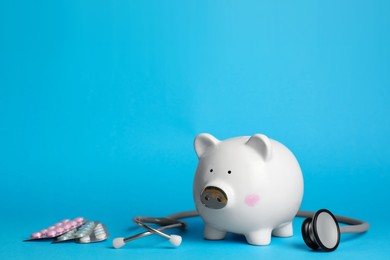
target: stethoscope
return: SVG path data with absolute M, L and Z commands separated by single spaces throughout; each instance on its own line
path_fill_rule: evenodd
M 296 217 L 306 218 L 302 224 L 301 231 L 303 239 L 307 246 L 314 250 L 333 251 L 338 247 L 340 240 L 340 234 L 353 233 L 361 233 L 366 232 L 369 228 L 369 223 L 360 220 L 338 215 L 333 215 L 328 209 L 322 209 L 316 212 L 306 211 L 298 211 Z M 158 235 L 168 240 L 173 246 L 179 247 L 182 241 L 182 237 L 178 235 L 170 235 L 162 232 L 167 229 L 176 228 L 186 229 L 186 224 L 178 220 L 181 219 L 191 217 L 199 216 L 198 212 L 194 210 L 192 211 L 188 211 L 176 213 L 163 218 L 147 217 L 137 216 L 133 218 L 134 223 L 147 230 L 147 231 L 140 233 L 134 235 L 126 238 L 120 237 L 113 240 L 113 248 L 119 248 L 125 245 L 125 243 L 153 234 Z M 160 228 L 154 228 L 144 223 L 158 224 Z M 348 226 L 339 226 L 338 222 L 346 224 Z

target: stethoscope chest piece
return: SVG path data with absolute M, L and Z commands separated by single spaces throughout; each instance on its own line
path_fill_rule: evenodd
M 312 218 L 308 218 L 303 222 L 301 232 L 302 230 L 302 236 L 305 242 L 308 246 L 314 250 L 318 250 L 320 248 L 323 250 L 328 252 L 333 251 L 338 247 L 340 240 L 340 229 L 337 221 L 334 215 L 330 211 L 323 209 L 316 212 L 316 213 Z

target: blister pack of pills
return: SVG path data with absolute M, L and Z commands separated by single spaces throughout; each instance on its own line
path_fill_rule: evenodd
M 87 243 L 103 241 L 109 237 L 109 234 L 105 225 L 97 221 L 88 221 L 81 217 L 79 217 L 72 220 L 66 219 L 62 221 L 58 222 L 53 225 L 34 233 L 27 239 L 24 241 L 31 241 L 45 239 L 54 239 L 52 243 L 57 243 L 69 241 L 73 240 L 78 243 Z
M 84 223 L 84 218 L 80 217 L 76 218 L 72 220 L 68 219 L 65 219 L 39 231 L 32 233 L 30 237 L 26 241 L 36 240 L 43 239 L 51 239 L 55 237 L 57 237 L 65 233 L 76 229 Z
M 79 243 L 86 243 L 97 242 L 102 241 L 108 238 L 109 234 L 107 230 L 105 225 L 101 223 L 97 222 L 95 222 L 95 226 L 91 232 L 89 232 L 83 236 L 79 238 L 76 239 L 76 242 Z
M 87 243 L 103 241 L 109 237 L 109 234 L 105 225 L 97 221 L 88 221 L 81 226 L 77 229 L 68 232 L 58 237 L 53 241 L 54 243 L 63 242 L 71 240 L 73 240 L 78 243 Z

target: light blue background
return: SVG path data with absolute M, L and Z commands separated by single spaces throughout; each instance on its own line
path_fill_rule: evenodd
M 0 153 L 1 259 L 34 258 L 164 258 L 197 259 L 214 257 L 227 259 L 280 258 L 385 258 L 389 256 L 390 233 L 388 228 L 390 169 L 390 110 L 390 1 L 230 1 L 226 0 L 192 1 L 49 1 L 1 1 L 0 6 Z M 180 248 L 174 250 L 160 237 L 144 238 L 119 250 L 111 249 L 111 241 L 87 245 L 69 243 L 52 245 L 47 242 L 22 243 L 30 233 L 64 218 L 72 218 L 80 215 L 106 224 L 113 237 L 130 235 L 138 231 L 130 220 L 135 215 L 161 216 L 194 208 L 192 200 L 192 182 L 197 160 L 192 145 L 194 137 L 200 132 L 209 132 L 221 139 L 242 135 L 262 133 L 282 142 L 294 152 L 300 162 L 305 177 L 305 193 L 302 208 L 309 210 L 328 208 L 338 214 L 348 215 L 369 221 L 372 226 L 370 232 L 360 237 L 343 236 L 339 249 L 330 254 L 312 252 L 306 249 L 300 237 L 300 220 L 295 221 L 295 237 L 287 239 L 274 239 L 269 247 L 249 246 L 240 236 L 230 236 L 224 241 L 212 242 L 203 240 L 201 219 L 191 219 Z

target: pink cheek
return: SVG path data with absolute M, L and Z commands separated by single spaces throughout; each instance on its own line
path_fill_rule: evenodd
M 260 201 L 260 197 L 256 194 L 250 194 L 248 195 L 247 195 L 245 199 L 245 203 L 250 207 L 253 207 Z

